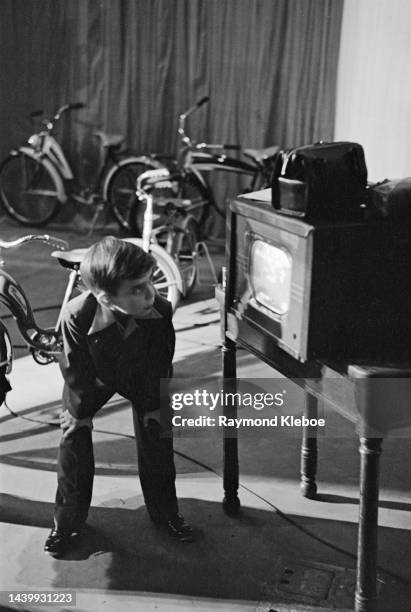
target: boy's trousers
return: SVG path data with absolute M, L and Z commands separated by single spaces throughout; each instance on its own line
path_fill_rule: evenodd
M 92 432 L 86 427 L 81 427 L 68 437 L 61 440 L 59 448 L 57 469 L 58 477 L 58 485 L 54 513 L 54 522 L 57 529 L 73 532 L 79 529 L 86 520 L 91 501 L 94 474 L 95 470 L 92 437 Z M 137 416 L 137 410 L 133 407 L 134 428 L 137 446 L 138 467 L 141 486 L 148 512 L 153 520 L 158 522 L 165 521 L 175 516 L 178 511 L 175 484 L 176 473 L 174 464 L 172 432 L 167 430 L 167 437 L 162 437 L 160 424 L 150 419 L 147 427 L 143 426 L 142 417 Z

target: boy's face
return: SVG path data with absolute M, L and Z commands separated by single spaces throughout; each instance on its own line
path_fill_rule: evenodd
M 151 268 L 147 273 L 142 276 L 132 280 L 125 280 L 121 281 L 115 295 L 109 294 L 105 294 L 106 300 L 102 302 L 113 311 L 125 314 L 144 317 L 150 314 L 154 302 L 155 292 L 152 280 L 152 275 L 153 271 Z

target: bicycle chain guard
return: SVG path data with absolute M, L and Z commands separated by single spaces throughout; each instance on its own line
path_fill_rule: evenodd
M 0 270 L 0 301 L 8 308 L 15 319 L 18 326 L 19 330 L 27 344 L 34 357 L 34 353 L 50 356 L 50 360 L 47 363 L 56 359 L 56 355 L 62 352 L 62 344 L 58 334 L 54 329 L 43 329 L 37 326 L 31 306 L 20 284 L 4 270 Z

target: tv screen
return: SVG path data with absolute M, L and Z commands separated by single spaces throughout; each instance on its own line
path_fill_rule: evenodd
M 260 239 L 257 239 L 252 242 L 249 263 L 249 274 L 252 293 L 257 304 L 264 307 L 278 315 L 283 315 L 288 312 L 290 303 L 291 285 L 292 261 L 291 255 L 287 252 L 285 248 L 273 245 Z

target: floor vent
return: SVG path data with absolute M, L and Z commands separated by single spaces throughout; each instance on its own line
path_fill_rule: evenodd
M 281 559 L 276 565 L 273 580 L 264 585 L 267 600 L 258 605 L 256 612 L 351 612 L 353 608 L 356 578 L 356 570 L 343 568 L 321 563 L 305 561 L 297 563 Z

